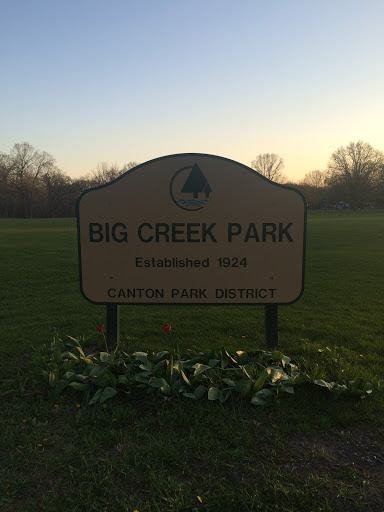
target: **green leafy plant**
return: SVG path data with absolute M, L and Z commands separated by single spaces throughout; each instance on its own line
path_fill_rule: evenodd
M 335 399 L 343 395 L 364 398 L 381 389 L 383 383 L 378 379 L 368 382 L 359 377 L 353 381 L 329 382 L 316 372 L 315 376 L 301 370 L 298 365 L 287 356 L 278 351 L 237 352 L 231 355 L 223 348 L 209 353 L 188 351 L 187 355 L 180 355 L 179 351 L 137 352 L 130 354 L 117 349 L 112 353 L 105 351 L 85 355 L 80 339 L 69 337 L 66 343 L 56 337 L 45 353 L 46 368 L 42 371 L 56 398 L 66 389 L 71 388 L 84 394 L 84 402 L 90 405 L 102 403 L 118 394 L 130 394 L 135 389 L 142 389 L 149 393 L 157 393 L 166 397 L 183 397 L 195 400 L 205 397 L 211 401 L 225 402 L 231 398 L 240 397 L 244 398 L 254 405 L 265 405 L 280 395 L 293 395 L 298 386 L 305 385 L 328 391 Z

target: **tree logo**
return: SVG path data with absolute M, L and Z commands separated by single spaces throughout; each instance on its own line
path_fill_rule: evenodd
M 173 176 L 170 183 L 170 194 L 172 199 L 178 207 L 188 211 L 196 211 L 202 209 L 209 201 L 212 190 L 206 178 L 196 162 L 193 166 L 187 166 L 180 169 Z

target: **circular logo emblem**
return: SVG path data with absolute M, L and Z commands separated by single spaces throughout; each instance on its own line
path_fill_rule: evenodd
M 182 209 L 189 211 L 196 211 L 202 209 L 208 202 L 211 196 L 212 190 L 205 176 L 197 164 L 196 163 L 192 166 L 187 166 L 180 169 L 173 176 L 170 183 L 170 195 L 175 204 Z

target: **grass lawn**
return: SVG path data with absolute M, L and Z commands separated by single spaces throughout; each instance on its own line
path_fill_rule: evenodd
M 42 376 L 35 352 L 58 336 L 85 336 L 84 348 L 103 350 L 103 339 L 95 326 L 105 323 L 105 307 L 89 304 L 79 292 L 76 228 L 75 219 L 14 220 L 0 219 L 1 263 L 0 405 L 2 409 L 0 443 L 0 511 L 201 511 L 384 511 L 384 397 L 379 394 L 364 401 L 348 398 L 331 400 L 326 390 L 301 389 L 293 396 L 282 397 L 263 408 L 240 399 L 223 403 L 160 397 L 139 392 L 109 400 L 104 405 L 85 406 L 76 390 L 65 392 L 56 400 Z M 324 212 L 310 212 L 308 222 L 305 294 L 296 304 L 279 307 L 279 349 L 311 372 L 323 375 L 331 381 L 384 378 L 384 257 L 384 212 Z M 224 345 L 228 351 L 264 349 L 264 308 L 255 306 L 127 306 L 121 308 L 121 346 L 126 352 L 166 350 L 175 347 L 207 351 Z M 164 333 L 160 327 L 167 322 L 172 325 L 171 333 Z

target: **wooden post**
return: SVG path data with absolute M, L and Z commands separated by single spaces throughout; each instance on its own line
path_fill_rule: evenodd
M 265 328 L 266 346 L 267 350 L 272 350 L 278 347 L 278 306 L 274 304 L 265 304 Z
M 116 348 L 119 342 L 120 331 L 119 312 L 119 306 L 115 304 L 107 304 L 107 327 L 106 331 L 107 335 L 106 334 L 107 345 L 110 350 Z

